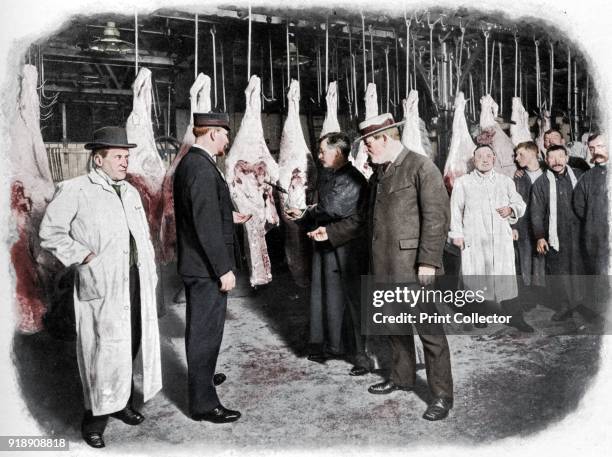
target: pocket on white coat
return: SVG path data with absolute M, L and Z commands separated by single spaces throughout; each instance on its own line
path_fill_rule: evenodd
M 104 286 L 105 282 L 104 271 L 104 266 L 97 255 L 92 261 L 84 265 L 80 265 L 77 269 L 78 275 L 78 283 L 77 294 L 80 301 L 88 301 L 102 298 L 104 294 Z

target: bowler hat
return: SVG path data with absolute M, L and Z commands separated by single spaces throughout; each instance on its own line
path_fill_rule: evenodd
M 196 127 L 221 127 L 230 130 L 229 119 L 229 115 L 226 113 L 214 113 L 210 112 L 206 113 L 199 113 L 195 112 L 197 113 L 193 113 L 193 125 Z
M 93 141 L 84 145 L 84 149 L 96 150 L 106 148 L 133 148 L 138 146 L 132 143 L 128 143 L 126 131 L 124 128 L 118 127 L 103 127 L 93 132 Z
M 406 121 L 395 122 L 393 117 L 389 112 L 366 119 L 358 125 L 361 136 L 354 141 L 360 141 L 369 136 L 377 134 L 388 129 L 402 125 Z

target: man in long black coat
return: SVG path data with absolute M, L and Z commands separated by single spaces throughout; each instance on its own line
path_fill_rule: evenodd
M 360 289 L 360 276 L 367 273 L 367 253 L 365 233 L 365 218 L 367 210 L 367 180 L 348 160 L 352 143 L 345 133 L 333 132 L 321 137 L 318 157 L 323 167 L 317 187 L 317 203 L 303 211 L 287 210 L 289 216 L 299 215 L 295 222 L 309 231 L 309 236 L 315 240 L 312 265 L 310 311 L 310 344 L 313 350 L 308 359 L 323 363 L 327 358 L 349 356 L 355 365 L 349 374 L 360 375 L 367 373 L 371 367 L 365 352 L 365 340 L 360 331 Z M 345 342 L 344 333 L 349 335 Z
M 574 276 L 583 274 L 582 260 L 583 254 L 580 249 L 579 234 L 580 222 L 573 209 L 572 198 L 575 186 L 582 174 L 581 170 L 572 168 L 567 165 L 568 153 L 563 145 L 554 145 L 547 150 L 546 161 L 549 169 L 535 181 L 532 189 L 530 211 L 533 234 L 536 244 L 536 249 L 539 254 L 545 256 L 545 265 L 547 288 L 552 294 L 552 302 L 557 303 L 559 307 L 552 317 L 554 321 L 564 320 L 571 316 L 574 308 L 578 306 L 582 298 L 582 282 Z
M 587 143 L 595 166 L 590 170 L 586 172 L 576 186 L 573 198 L 574 210 L 581 221 L 580 239 L 584 257 L 585 274 L 590 275 L 588 280 L 590 296 L 589 305 L 592 311 L 601 313 L 609 295 L 609 287 L 608 283 L 609 241 L 607 170 L 608 155 L 607 142 L 604 134 L 596 133 L 589 137 Z
M 187 305 L 185 342 L 187 355 L 189 402 L 190 415 L 194 419 L 219 423 L 235 421 L 240 417 L 240 412 L 223 408 L 217 395 L 213 379 L 223 333 L 227 302 L 227 293 L 235 286 L 234 231 L 233 223 L 244 223 L 249 218 L 234 212 L 227 184 L 213 157 L 224 155 L 229 145 L 229 116 L 223 113 L 194 113 L 194 134 L 197 140 L 180 162 L 175 172 L 173 186 L 177 239 L 178 269 L 185 286 Z

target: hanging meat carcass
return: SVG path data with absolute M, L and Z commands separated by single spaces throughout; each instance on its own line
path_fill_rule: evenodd
M 320 136 L 323 136 L 328 133 L 341 131 L 337 115 L 338 100 L 337 95 L 337 82 L 334 81 L 329 84 L 329 87 L 327 92 L 326 99 L 327 110 L 325 120 L 324 120 Z
M 529 130 L 529 116 L 523 105 L 520 97 L 513 97 L 512 102 L 512 110 L 511 119 L 512 123 L 510 127 L 510 134 L 512 142 L 515 146 L 520 143 L 532 140 L 531 134 Z
M 465 109 L 466 101 L 463 92 L 459 92 L 455 99 L 451 142 L 447 159 L 444 169 L 444 181 L 448 191 L 451 192 L 456 179 L 473 170 L 473 153 L 476 146 L 473 141 L 469 131 L 465 114 Z
M 433 152 L 428 136 L 425 124 L 419 116 L 418 107 L 419 98 L 417 90 L 411 90 L 407 98 L 403 100 L 404 122 L 404 129 L 402 134 L 401 141 L 407 149 L 428 157 L 433 160 Z
M 551 129 L 551 115 L 550 111 L 543 109 L 541 113 L 537 120 L 537 124 L 539 129 L 539 133 L 536 142 L 540 151 L 541 155 L 544 156 L 546 152 L 546 148 L 544 146 L 544 133 Z
M 195 138 L 193 132 L 193 113 L 196 112 L 206 113 L 211 111 L 211 99 L 210 95 L 211 85 L 211 78 L 201 72 L 190 89 L 190 108 L 189 125 L 187 126 L 179 152 L 166 172 L 162 186 L 162 204 L 163 208 L 161 224 L 160 237 L 162 250 L 161 257 L 162 262 L 167 263 L 171 262 L 175 259 L 176 253 L 176 233 L 174 213 L 174 207 L 172 191 L 173 187 L 173 178 L 176 168 L 181 160 L 195 142 Z
M 516 166 L 514 162 L 514 146 L 511 140 L 503 131 L 495 119 L 497 117 L 499 108 L 491 96 L 487 94 L 481 98 L 481 105 L 480 126 L 481 132 L 476 141 L 480 144 L 487 144 L 491 146 L 496 153 L 495 170 L 512 178 L 516 170 Z
M 246 109 L 239 129 L 225 162 L 226 170 L 225 175 L 230 188 L 231 197 L 238 211 L 253 216 L 244 224 L 246 240 L 245 245 L 250 272 L 250 284 L 254 287 L 269 283 L 272 279 L 272 274 L 265 236 L 269 229 L 280 224 L 270 183 L 275 185 L 279 177 L 279 167 L 270 154 L 265 141 L 261 118 L 261 79 L 254 75 L 250 79 L 245 91 L 246 101 Z
M 11 184 L 11 209 L 15 224 L 12 236 L 15 241 L 10 250 L 11 258 L 15 272 L 18 325 L 19 332 L 33 333 L 42 329 L 42 320 L 48 301 L 46 294 L 51 288 L 52 279 L 62 267 L 53 257 L 40 248 L 40 240 L 38 234 L 39 226 L 47 204 L 53 196 L 55 188 L 51 174 L 47 153 L 40 129 L 40 108 L 37 90 L 38 72 L 33 65 L 24 65 L 15 123 L 10 128 L 11 144 L 8 154 Z
M 300 120 L 299 108 L 300 96 L 299 82 L 292 79 L 287 97 L 288 101 L 288 112 L 281 136 L 279 164 L 279 183 L 281 187 L 287 190 L 287 194 L 282 194 L 280 198 L 282 208 L 292 208 L 305 209 L 307 205 L 307 191 L 315 179 L 314 174 L 315 170 L 312 156 L 305 141 Z M 285 252 L 288 265 L 295 282 L 301 287 L 306 287 L 309 282 L 309 251 L 310 243 L 304 232 L 295 222 L 290 220 L 285 216 L 283 210 L 282 215 L 285 226 Z
M 146 213 L 157 258 L 161 255 L 161 248 L 159 237 L 162 208 L 162 182 L 164 178 L 165 168 L 156 146 L 151 113 L 152 109 L 152 75 L 149 69 L 142 67 L 139 72 L 133 84 L 133 109 L 126 122 L 126 133 L 129 142 L 137 144 L 130 152 L 127 181 L 138 189 Z
M 372 175 L 373 171 L 368 162 L 368 158 L 367 149 L 364 142 L 360 141 L 357 148 L 357 152 L 353 159 L 353 154 L 350 155 L 349 159 L 356 168 L 369 180 L 370 176 Z M 366 90 L 365 99 L 365 120 L 378 115 L 378 105 L 376 84 L 372 83 L 369 83 Z

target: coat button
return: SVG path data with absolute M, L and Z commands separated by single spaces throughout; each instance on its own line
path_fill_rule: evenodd
M 129 251 L 125 250 L 122 252 L 126 255 L 130 254 L 129 253 Z
M 129 281 L 129 278 L 128 277 L 124 277 L 124 281 L 127 282 Z
M 128 310 L 131 308 L 128 306 L 124 306 L 124 310 Z

